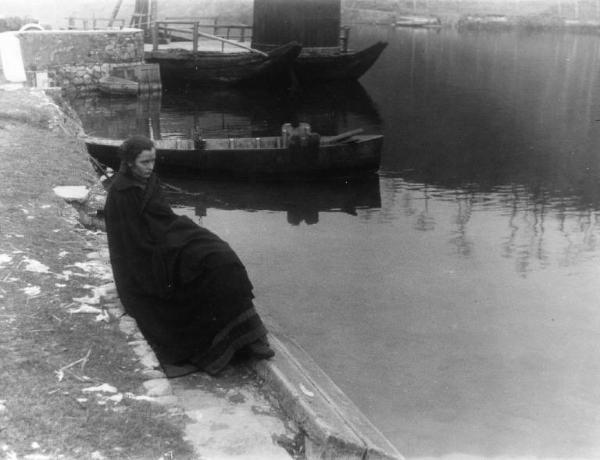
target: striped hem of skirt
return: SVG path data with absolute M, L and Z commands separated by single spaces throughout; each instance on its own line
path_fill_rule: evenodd
M 236 317 L 231 321 L 215 336 L 209 349 L 202 353 L 202 354 L 191 359 L 191 362 L 198 366 L 207 372 L 214 375 L 221 371 L 231 360 L 237 351 L 266 335 L 267 331 L 255 308 L 251 307 Z

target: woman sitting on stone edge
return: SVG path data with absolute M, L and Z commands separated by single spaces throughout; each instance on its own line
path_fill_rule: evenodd
M 163 196 L 159 180 L 153 172 L 156 155 L 153 142 L 144 136 L 136 135 L 124 141 L 119 150 L 121 165 L 111 184 L 105 206 L 105 216 L 111 264 L 118 294 L 126 312 L 135 319 L 140 330 L 154 350 L 167 376 L 174 377 L 201 369 L 214 375 L 226 366 L 235 354 L 267 359 L 275 355 L 267 340 L 267 331 L 253 305 L 253 288 L 244 266 L 230 246 L 216 235 L 194 223 L 191 219 L 175 214 Z

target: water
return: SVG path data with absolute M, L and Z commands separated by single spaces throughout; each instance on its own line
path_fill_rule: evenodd
M 355 27 L 351 44 L 358 48 L 384 38 L 390 46 L 360 84 L 337 89 L 336 84 L 307 90 L 296 100 L 283 91 L 204 90 L 184 95 L 171 91 L 158 100 L 131 103 L 98 100 L 81 102 L 78 108 L 89 133 L 119 138 L 135 130 L 167 136 L 184 136 L 198 125 L 206 136 L 276 134 L 291 106 L 324 135 L 360 127 L 386 135 L 381 176 L 356 183 L 261 185 L 209 182 L 173 178 L 171 183 L 202 195 L 173 195 L 179 209 L 228 240 L 248 266 L 259 304 L 313 357 L 407 458 L 600 458 L 600 276 L 599 227 L 600 43 L 595 36 L 555 34 L 471 33 Z

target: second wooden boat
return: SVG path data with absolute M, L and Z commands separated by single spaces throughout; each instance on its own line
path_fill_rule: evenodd
M 199 176 L 223 176 L 231 178 L 278 180 L 309 178 L 350 176 L 378 170 L 380 162 L 383 135 L 359 134 L 360 129 L 335 136 L 321 137 L 320 142 L 312 146 L 292 148 L 283 146 L 281 137 L 205 139 L 198 141 L 183 139 L 155 140 L 158 171 L 169 170 L 192 171 Z M 87 137 L 84 140 L 90 155 L 100 162 L 112 168 L 119 168 L 118 148 L 123 140 Z
M 215 51 L 194 51 L 183 49 L 168 49 L 149 51 L 145 53 L 145 61 L 151 63 L 158 63 L 160 67 L 160 72 L 163 82 L 176 81 L 183 81 L 195 84 L 237 84 L 256 81 L 265 82 L 277 78 L 282 74 L 287 74 L 289 67 L 301 51 L 301 46 L 293 42 L 276 48 L 265 54 L 261 54 L 247 51 L 226 53 Z

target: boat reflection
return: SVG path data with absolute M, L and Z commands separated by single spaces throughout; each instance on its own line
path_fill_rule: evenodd
M 178 177 L 164 177 L 170 202 L 176 203 L 176 207 L 193 207 L 196 216 L 201 217 L 206 216 L 208 209 L 230 210 L 286 212 L 288 224 L 297 225 L 304 223 L 310 225 L 319 223 L 319 212 L 339 212 L 357 216 L 360 209 L 380 209 L 381 203 L 379 176 L 373 175 L 350 181 L 275 183 L 256 183 L 216 181 L 202 181 Z
M 305 88 L 292 92 L 284 89 L 236 88 L 215 88 L 199 90 L 169 90 L 157 96 L 132 99 L 92 96 L 69 101 L 81 119 L 85 133 L 92 136 L 112 138 L 124 138 L 133 133 L 143 134 L 157 138 L 188 138 L 193 132 L 199 131 L 202 137 L 258 137 L 279 134 L 283 123 L 289 121 L 291 115 L 311 124 L 313 131 L 325 135 L 334 135 L 350 129 L 362 128 L 367 132 L 379 132 L 382 124 L 377 108 L 367 92 L 358 81 L 334 85 L 326 83 Z
M 109 97 L 97 95 L 75 98 L 68 102 L 79 117 L 86 134 L 116 139 L 125 138 L 131 134 L 141 134 L 148 135 L 160 129 L 159 121 L 160 117 L 162 98 L 160 94 L 152 94 L 135 98 Z

